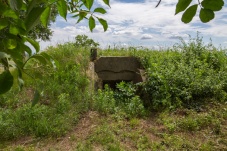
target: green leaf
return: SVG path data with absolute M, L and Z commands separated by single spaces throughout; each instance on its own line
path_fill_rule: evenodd
M 17 27 L 22 28 L 20 29 L 26 30 L 26 28 L 24 20 L 20 19 L 17 19 L 16 22 Z
M 44 7 L 36 7 L 34 8 L 33 8 L 27 16 L 25 20 L 25 25 L 28 33 L 34 26 L 35 26 L 39 23 L 41 14 L 42 14 L 45 9 Z
M 20 47 L 20 49 L 25 51 L 25 53 L 26 51 L 29 56 L 29 58 L 32 54 L 32 51 L 30 47 L 29 47 L 23 43 L 19 43 Z
M 41 52 L 40 55 L 42 55 L 45 59 L 49 61 L 50 64 L 51 62 L 51 64 L 54 68 L 58 68 L 59 67 L 59 63 L 55 60 L 54 59 L 53 57 L 44 52 Z
M 21 90 L 24 85 L 24 82 L 22 78 L 22 72 L 20 68 L 17 68 L 18 72 L 18 77 L 17 78 L 20 90 Z
M 47 28 L 49 16 L 50 16 L 51 8 L 49 7 L 47 7 L 42 14 L 40 18 L 41 22 L 43 25 L 43 26 Z
M 17 41 L 14 39 L 5 39 L 4 42 L 6 48 L 9 49 L 13 49 L 17 47 Z
M 100 14 L 105 14 L 106 12 L 106 10 L 102 8 L 97 8 L 93 11 L 95 12 L 102 13 Z
M 180 12 L 184 11 L 190 4 L 192 1 L 193 0 L 178 0 L 178 2 L 176 6 L 175 15 L 179 13 Z
M 17 78 L 20 90 L 22 90 L 22 89 L 24 85 L 24 80 L 18 76 L 18 78 Z
M 104 3 L 110 7 L 109 0 L 103 0 Z
M 9 32 L 14 35 L 16 35 L 20 33 L 19 29 L 14 25 L 12 23 L 10 26 Z
M 40 92 L 37 90 L 36 90 L 32 100 L 31 99 L 32 104 L 31 107 L 34 107 L 38 102 L 40 98 Z
M 89 27 L 91 32 L 92 32 L 96 25 L 95 23 L 95 19 L 91 16 L 90 15 L 89 22 Z
M 0 20 L 0 30 L 3 29 L 9 25 L 7 24 L 9 24 L 7 19 L 3 18 L 1 19 Z
M 59 0 L 57 3 L 57 8 L 60 15 L 61 16 L 66 20 L 68 19 L 66 19 L 67 13 L 67 5 L 66 1 L 62 0 Z
M 197 9 L 198 5 L 199 4 L 196 4 L 191 6 L 183 13 L 182 17 L 181 21 L 182 19 L 182 22 L 187 23 L 191 22 L 193 18 L 196 14 Z
M 10 72 L 11 71 L 7 70 L 5 71 L 1 74 L 0 75 L 0 94 L 6 93 L 6 92 L 10 90 L 10 89 L 13 85 L 13 77 Z
M 98 18 L 98 20 L 102 25 L 105 32 L 108 28 L 108 26 L 107 21 L 101 18 Z
M 39 43 L 30 38 L 26 37 L 25 38 L 35 49 L 37 54 L 40 50 L 40 46 Z
M 221 10 L 224 5 L 224 1 L 222 0 L 203 0 L 201 3 L 201 4 L 204 8 L 205 9 L 209 9 L 213 11 L 217 11 Z
M 213 11 L 209 9 L 205 9 L 201 8 L 199 16 L 201 21 L 204 23 L 206 23 L 213 19 L 215 16 L 214 12 Z
M 75 18 L 79 16 L 79 14 L 75 14 L 77 15 L 73 15 L 72 18 Z
M 90 10 L 93 4 L 94 0 L 86 0 L 85 5 L 89 10 Z
M 9 2 L 11 9 L 16 10 L 20 10 L 20 8 L 21 8 L 23 3 L 22 0 L 9 0 Z
M 14 35 L 18 35 L 18 34 L 22 35 L 26 34 L 26 31 L 23 29 L 12 24 L 10 26 L 9 32 Z
M 50 60 L 53 58 L 45 52 L 41 52 L 40 55 L 42 55 L 45 59 Z
M 47 65 L 47 62 L 45 58 L 41 55 L 37 54 L 34 55 L 29 58 L 33 58 L 37 60 L 41 63 L 45 65 L 46 63 Z
M 28 15 L 33 8 L 37 6 L 38 0 L 31 0 L 29 3 L 27 10 L 26 16 L 28 16 Z
M 42 52 L 38 54 L 42 56 L 46 59 L 46 60 L 51 61 L 53 58 L 45 52 Z
M 13 18 L 14 19 L 18 19 L 19 18 L 17 13 L 12 10 L 7 10 L 3 12 L 5 13 L 1 14 L 5 17 Z
M 79 12 L 79 18 L 77 22 L 78 23 L 86 17 L 87 13 L 85 12 Z

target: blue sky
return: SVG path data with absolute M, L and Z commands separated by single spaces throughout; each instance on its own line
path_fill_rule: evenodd
M 187 41 L 189 36 L 195 37 L 198 31 L 203 38 L 205 43 L 208 43 L 211 38 L 214 45 L 218 47 L 220 46 L 226 49 L 227 45 L 227 3 L 220 12 L 216 12 L 215 19 L 205 24 L 200 21 L 198 14 L 194 17 L 193 21 L 188 24 L 181 23 L 182 12 L 175 16 L 175 7 L 178 0 L 163 0 L 159 7 L 155 8 L 157 4 L 158 0 L 110 0 L 111 9 L 109 8 L 100 0 L 95 0 L 95 6 L 102 6 L 107 10 L 107 14 L 99 16 L 107 20 L 109 26 L 108 30 L 104 33 L 101 25 L 97 23 L 95 30 L 91 33 L 88 27 L 88 23 L 85 19 L 77 25 L 75 18 L 68 17 L 67 22 L 61 17 L 57 17 L 57 20 L 51 27 L 54 32 L 50 42 L 41 42 L 41 49 L 45 49 L 47 46 L 72 41 L 77 35 L 84 34 L 88 35 L 91 38 L 100 43 L 103 48 L 110 46 L 140 46 L 158 49 L 164 47 L 171 46 L 180 41 L 178 39 L 179 36 L 183 38 Z M 192 0 L 195 4 L 197 0 Z

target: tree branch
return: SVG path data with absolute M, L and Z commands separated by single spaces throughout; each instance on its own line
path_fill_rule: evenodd
M 161 2 L 161 0 L 159 0 L 158 4 L 155 6 L 158 7 Z
M 202 6 L 200 0 L 198 0 L 198 3 L 201 8 L 202 8 Z

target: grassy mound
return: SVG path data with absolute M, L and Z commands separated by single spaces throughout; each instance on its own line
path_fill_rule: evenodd
M 0 144 L 0 148 L 11 150 L 13 149 L 28 150 L 37 150 L 37 143 L 43 143 L 50 149 L 56 149 L 65 150 L 71 147 L 71 150 L 94 150 L 98 149 L 109 150 L 194 150 L 226 150 L 227 128 L 226 130 L 227 116 L 226 104 L 227 96 L 227 63 L 226 52 L 223 50 L 218 50 L 210 44 L 204 45 L 201 38 L 197 37 L 196 39 L 192 39 L 187 43 L 183 42 L 168 50 L 159 51 L 144 49 L 130 48 L 99 50 L 98 54 L 108 56 L 134 56 L 139 58 L 145 69 L 147 78 L 146 82 L 135 84 L 123 82 L 117 84 L 117 89 L 113 90 L 106 86 L 104 90 L 99 90 L 95 93 L 90 91 L 88 86 L 89 82 L 86 73 L 89 64 L 89 48 L 78 48 L 72 43 L 67 43 L 53 47 L 48 47 L 47 52 L 57 60 L 59 65 L 57 69 L 51 68 L 47 66 L 41 66 L 37 61 L 33 60 L 28 64 L 26 72 L 23 76 L 26 83 L 24 88 L 21 92 L 15 87 L 8 93 L 0 96 L 0 141 L 5 143 Z M 27 137 L 42 138 L 27 145 L 10 146 L 10 141 L 16 140 Z M 50 142 L 53 146 L 49 145 L 45 137 L 52 138 L 63 138 L 68 146 L 56 148 L 58 142 Z M 40 93 L 40 101 L 33 107 L 31 107 L 31 101 L 37 89 Z M 40 148 L 45 150 L 48 148 Z

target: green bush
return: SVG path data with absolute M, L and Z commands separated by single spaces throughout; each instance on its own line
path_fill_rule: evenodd
M 130 82 L 128 83 L 125 82 L 121 82 L 116 85 L 117 89 L 114 94 L 114 96 L 119 106 L 121 106 L 129 117 L 140 117 L 145 115 L 145 109 L 142 101 L 138 95 L 136 95 L 137 87 L 136 85 Z
M 113 90 L 108 87 L 108 85 L 105 85 L 104 91 L 99 89 L 96 95 L 95 96 L 93 104 L 93 108 L 101 113 L 108 114 L 123 114 L 119 112 L 124 112 L 126 117 L 131 118 L 136 117 L 140 117 L 145 115 L 145 109 L 142 101 L 139 96 L 136 95 L 136 86 L 131 83 L 121 82 L 116 85 L 117 89 L 118 90 Z
M 160 51 L 162 52 L 153 51 L 141 58 L 141 60 L 146 70 L 147 76 L 147 82 L 144 83 L 143 88 L 144 94 L 145 92 L 147 96 L 148 102 L 151 102 L 151 107 L 154 109 L 159 109 L 168 108 L 170 109 L 178 107 L 183 106 L 190 108 L 197 106 L 207 100 L 215 99 L 218 101 L 226 101 L 227 91 L 226 87 L 227 69 L 227 60 L 225 51 L 220 51 L 215 48 L 210 44 L 205 46 L 202 42 L 202 38 L 198 37 L 195 39 L 191 39 L 188 44 L 183 42 L 181 45 L 177 45 L 174 50 Z

